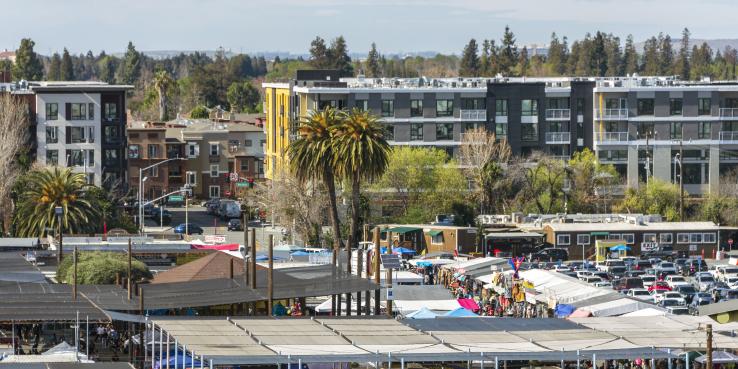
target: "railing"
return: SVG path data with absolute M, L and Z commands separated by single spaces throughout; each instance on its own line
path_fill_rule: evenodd
M 728 117 L 732 118 L 734 117 L 738 117 L 738 108 L 720 108 L 719 111 L 719 116 L 722 117 Z
M 546 132 L 545 139 L 547 144 L 566 144 L 570 143 L 571 139 L 571 132 Z
M 553 155 L 551 156 L 550 156 L 552 160 L 558 160 L 562 161 L 567 162 L 570 160 L 570 156 L 568 155 Z
M 738 141 L 738 131 L 723 131 L 719 132 L 719 140 L 722 141 Z
M 628 109 L 603 109 L 600 114 L 600 110 L 596 110 L 597 112 L 597 116 L 599 119 L 614 120 L 628 119 L 629 114 L 628 113 Z
M 487 111 L 478 109 L 472 110 L 466 110 L 462 109 L 460 112 L 460 120 L 477 121 L 487 121 Z
M 569 120 L 571 115 L 571 110 L 569 109 L 546 109 L 546 119 L 549 120 Z
M 596 141 L 601 142 L 625 142 L 629 141 L 628 132 L 600 132 L 595 134 L 596 136 Z

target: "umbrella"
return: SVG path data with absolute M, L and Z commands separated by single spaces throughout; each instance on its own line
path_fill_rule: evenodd
M 269 259 L 267 255 L 257 255 L 256 257 L 256 261 L 268 261 Z M 273 259 L 274 260 L 283 260 L 283 258 L 274 256 Z
M 301 250 L 293 252 L 289 255 L 294 256 L 309 256 L 310 254 L 311 253 L 304 251 Z
M 712 360 L 713 364 L 738 363 L 738 356 L 724 351 L 714 351 Z M 702 363 L 706 362 L 708 356 L 704 355 L 696 359 L 695 361 Z
M 630 247 L 620 244 L 622 245 L 618 245 L 610 247 L 610 250 L 613 251 L 630 251 L 631 249 Z
M 450 311 L 443 315 L 445 317 L 479 317 L 479 316 L 471 311 L 466 309 L 462 307 L 457 308 L 457 309 Z
M 425 307 L 422 307 L 422 308 L 416 311 L 406 315 L 406 318 L 415 319 L 432 319 L 438 316 L 438 314 L 437 314 Z

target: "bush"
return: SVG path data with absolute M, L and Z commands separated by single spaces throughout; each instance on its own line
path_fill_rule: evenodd
M 77 281 L 78 284 L 111 284 L 115 283 L 117 273 L 123 278 L 127 276 L 127 254 L 114 252 L 78 252 Z M 57 271 L 57 281 L 69 284 L 73 282 L 73 255 L 67 255 L 62 262 Z M 138 281 L 152 278 L 152 274 L 148 268 L 143 262 L 133 259 L 132 262 L 132 275 L 133 281 Z
M 193 119 L 205 119 L 209 118 L 209 114 L 207 108 L 204 106 L 199 105 L 194 108 L 193 109 L 190 113 L 190 118 Z

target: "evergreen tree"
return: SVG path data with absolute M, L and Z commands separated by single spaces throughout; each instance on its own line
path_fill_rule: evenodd
M 499 72 L 506 76 L 510 76 L 514 72 L 514 68 L 518 59 L 518 53 L 515 36 L 507 25 L 504 32 L 500 51 L 498 59 Z
M 674 68 L 673 73 L 679 76 L 684 79 L 690 79 L 690 60 L 689 62 L 690 54 L 689 46 L 690 42 L 690 32 L 687 27 L 682 32 L 682 37 L 680 43 L 680 49 L 674 64 Z
M 469 42 L 465 47 L 463 51 L 462 56 L 460 63 L 459 76 L 464 77 L 475 77 L 479 76 L 480 72 L 480 62 L 478 54 L 478 47 L 475 39 L 472 38 Z
M 329 68 L 328 63 L 329 60 L 328 49 L 324 40 L 321 37 L 317 36 L 311 43 L 310 51 L 310 60 L 309 62 L 311 66 L 317 69 L 325 69 Z
M 35 42 L 29 38 L 22 39 L 19 47 L 16 51 L 16 58 L 12 73 L 15 80 L 41 80 L 43 77 L 43 64 L 34 50 Z
M 639 70 L 638 54 L 635 48 L 633 37 L 630 33 L 626 39 L 624 50 L 623 59 L 623 70 L 625 74 L 631 75 L 638 72 Z
M 698 80 L 704 77 L 708 77 L 712 76 L 711 68 L 713 51 L 706 42 L 704 42 L 700 47 L 694 46 L 692 50 L 691 65 L 691 80 Z
M 354 75 L 353 66 L 350 56 L 348 54 L 348 50 L 346 42 L 343 36 L 339 36 L 332 41 L 328 53 L 331 62 L 330 65 L 333 69 L 339 70 L 342 77 L 350 77 Z
M 121 82 L 128 84 L 134 84 L 138 79 L 140 75 L 141 69 L 141 59 L 140 55 L 136 50 L 133 44 L 129 41 L 126 52 L 124 58 L 121 73 Z
M 623 57 L 622 52 L 620 46 L 620 38 L 609 35 L 605 42 L 606 46 L 605 45 L 607 56 L 607 76 L 621 76 L 623 73 Z
M 525 76 L 528 74 L 530 66 L 530 61 L 528 55 L 528 51 L 526 46 L 524 46 L 519 55 L 518 65 L 519 73 L 520 76 Z
M 499 57 L 499 49 L 496 45 L 494 40 L 490 40 L 490 54 L 487 69 L 488 67 L 488 76 L 496 76 L 500 72 Z
M 114 83 L 118 64 L 117 59 L 113 57 L 108 55 L 104 55 L 97 63 L 97 68 L 98 78 L 102 81 L 108 83 Z
M 644 75 L 649 76 L 655 76 L 660 74 L 661 66 L 660 68 L 659 45 L 659 41 L 656 37 L 652 37 L 644 42 L 643 59 L 643 63 L 642 70 Z
M 58 53 L 54 53 L 51 58 L 47 75 L 47 80 L 52 81 L 56 81 L 60 80 L 61 66 L 61 58 Z
M 727 74 L 725 79 L 732 80 L 736 79 L 736 65 L 738 62 L 738 52 L 736 49 L 729 46 L 726 46 L 724 51 L 723 56 L 725 60 Z
M 490 68 L 489 66 L 490 62 L 490 40 L 484 39 L 482 47 L 482 53 L 480 59 L 480 76 L 489 76 L 489 72 Z
M 567 70 L 566 74 L 571 75 L 577 75 L 577 64 L 578 64 L 581 52 L 580 42 L 575 40 L 572 44 L 570 54 L 567 61 Z
M 662 75 L 667 75 L 671 74 L 674 69 L 674 54 L 672 44 L 672 40 L 669 34 L 663 36 L 660 32 L 659 37 L 659 67 L 660 65 L 659 74 Z
M 72 59 L 67 49 L 68 48 L 64 48 L 61 61 L 60 80 L 66 81 L 70 81 L 74 80 L 74 68 L 73 64 Z
M 595 36 L 592 46 L 590 49 L 591 57 L 591 64 L 592 70 L 596 76 L 605 76 L 608 70 L 606 49 L 605 48 L 605 37 L 602 32 L 598 31 Z
M 551 40 L 549 45 L 547 61 L 546 61 L 548 73 L 555 76 L 558 76 L 566 74 L 566 59 L 567 55 L 566 45 L 560 42 L 558 37 L 554 31 L 551 36 Z
M 382 76 L 381 72 L 382 68 L 380 62 L 380 55 L 376 47 L 376 45 L 374 42 L 371 44 L 371 48 L 367 56 L 366 65 L 365 69 L 366 69 L 365 73 L 370 77 L 377 78 Z

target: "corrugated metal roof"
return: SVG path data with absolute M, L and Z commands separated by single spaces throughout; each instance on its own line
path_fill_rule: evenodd
M 680 231 L 701 230 L 709 230 L 716 231 L 721 228 L 714 223 L 710 222 L 659 222 L 640 224 L 636 224 L 620 222 L 616 223 L 553 223 L 545 225 L 556 232 L 603 232 L 626 231 L 671 231 L 676 232 Z

